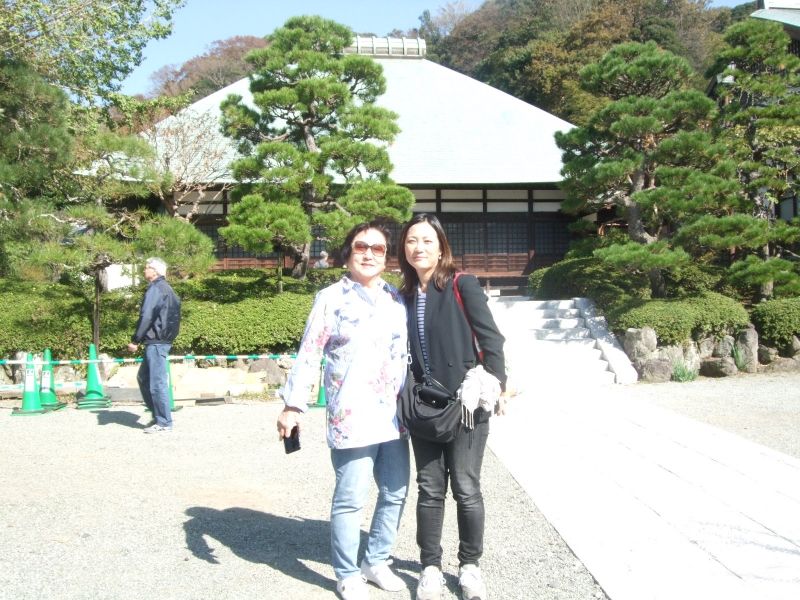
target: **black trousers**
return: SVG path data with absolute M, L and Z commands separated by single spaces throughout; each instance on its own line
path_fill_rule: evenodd
M 472 431 L 462 427 L 455 439 L 447 444 L 437 443 L 411 437 L 417 471 L 418 501 L 416 510 L 417 522 L 417 542 L 420 548 L 420 559 L 423 569 L 428 566 L 442 567 L 442 555 L 441 539 L 445 510 L 445 500 L 449 481 L 456 504 L 459 538 L 458 565 L 478 564 L 482 555 L 485 519 L 484 503 L 480 487 L 480 477 L 484 453 L 489 432 L 489 420 L 477 423 Z

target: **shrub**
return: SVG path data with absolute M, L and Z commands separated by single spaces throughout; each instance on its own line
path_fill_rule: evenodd
M 233 303 L 223 304 L 215 302 L 188 300 L 183 304 L 183 320 L 180 333 L 173 348 L 176 353 L 219 354 L 242 354 L 289 351 L 298 347 L 313 300 L 313 294 L 298 294 L 291 292 L 285 292 L 270 298 L 251 298 Z
M 310 283 L 317 289 L 321 289 L 337 282 L 348 269 L 333 267 L 324 269 L 309 269 L 307 273 L 307 277 Z
M 724 276 L 725 270 L 718 267 L 693 264 L 683 265 L 677 268 L 664 271 L 665 286 L 669 297 L 680 298 L 700 294 L 711 291 L 718 291 Z
M 632 299 L 644 299 L 650 296 L 649 281 L 645 275 L 627 273 L 610 266 L 595 258 L 570 259 L 559 262 L 546 269 L 540 280 L 534 297 L 540 299 L 567 299 L 575 297 L 587 297 L 592 299 L 602 308 L 607 310 Z
M 644 301 L 632 301 L 608 313 L 608 320 L 613 330 L 621 334 L 628 328 L 641 328 L 648 325 L 655 330 L 660 343 L 664 345 L 679 344 L 685 341 L 702 338 L 710 335 L 717 336 L 732 334 L 749 323 L 749 318 L 747 312 L 742 305 L 730 298 L 714 292 L 708 292 L 696 297 L 681 299 L 667 299 Z
M 784 349 L 792 342 L 792 336 L 800 335 L 800 297 L 781 299 L 771 300 L 758 305 L 751 311 L 751 317 L 761 339 L 765 344 Z
M 537 295 L 539 288 L 540 290 L 542 280 L 546 273 L 548 269 L 547 267 L 543 267 L 535 270 L 529 274 L 528 279 L 528 285 L 529 295 L 534 298 L 540 297 Z
M 174 353 L 206 353 L 243 354 L 290 351 L 298 346 L 317 289 L 310 281 L 298 281 L 284 276 L 284 294 L 276 294 L 277 279 L 257 270 L 241 272 L 226 272 L 199 279 L 172 283 L 182 299 L 183 309 L 181 332 L 174 344 Z M 0 280 L 0 304 L 5 308 L 0 313 L 0 357 L 8 357 L 19 351 L 39 352 L 49 347 L 57 360 L 85 357 L 92 338 L 91 305 L 88 300 L 67 286 L 4 280 Z M 102 295 L 101 332 L 101 351 L 117 356 L 124 355 L 136 323 L 144 286 L 130 290 L 113 292 Z
M 4 306 L 0 314 L 0 357 L 7 358 L 18 351 L 39 352 L 50 347 L 54 357 L 74 357 L 86 354 L 91 338 L 91 307 L 87 300 L 68 287 L 57 284 L 26 283 L 2 279 L 2 291 L 0 295 L 0 305 Z
M 676 361 L 673 366 L 672 380 L 679 382 L 683 382 L 692 381 L 696 379 L 698 375 L 697 371 L 688 367 L 684 361 Z

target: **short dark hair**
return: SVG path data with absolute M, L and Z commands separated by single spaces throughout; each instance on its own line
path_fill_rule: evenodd
M 347 263 L 352 253 L 352 246 L 354 238 L 359 234 L 365 231 L 372 229 L 376 230 L 384 236 L 387 247 L 387 257 L 391 247 L 390 231 L 385 221 L 380 219 L 376 219 L 368 222 L 363 222 L 353 227 L 347 234 L 344 240 L 341 252 L 342 263 Z
M 405 254 L 405 243 L 410 228 L 419 223 L 428 223 L 436 232 L 442 256 L 435 269 L 431 280 L 437 289 L 442 290 L 448 280 L 453 277 L 456 272 L 452 251 L 448 241 L 443 227 L 436 216 L 428 213 L 418 213 L 403 227 L 399 240 L 398 261 L 403 280 L 400 292 L 407 296 L 411 296 L 419 283 L 419 279 L 415 269 L 408 261 Z

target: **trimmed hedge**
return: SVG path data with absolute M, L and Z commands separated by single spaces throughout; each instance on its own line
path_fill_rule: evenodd
M 284 277 L 284 293 L 276 294 L 277 279 L 255 272 L 231 272 L 173 284 L 182 299 L 182 318 L 181 332 L 174 344 L 174 353 L 209 354 L 213 353 L 238 354 L 290 351 L 298 346 L 317 288 L 308 281 L 299 281 Z M 90 302 L 67 286 L 61 285 L 0 280 L 0 333 L 0 357 L 8 358 L 18 351 L 40 352 L 49 347 L 55 359 L 72 359 L 86 356 L 92 335 Z M 127 356 L 126 348 L 134 329 L 144 288 L 103 294 L 101 310 L 101 350 L 115 356 Z
M 790 345 L 793 336 L 800 336 L 800 298 L 787 298 L 767 301 L 754 307 L 751 313 L 751 318 L 759 333 L 762 343 L 783 349 Z
M 49 347 L 56 358 L 74 358 L 85 355 L 91 342 L 91 306 L 84 297 L 74 293 L 70 288 L 56 284 L 29 283 L 4 280 L 0 280 L 0 306 L 4 307 L 0 313 L 0 357 L 8 358 L 18 351 L 39 352 Z
M 697 340 L 710 335 L 721 336 L 734 333 L 749 324 L 749 316 L 744 307 L 735 300 L 714 292 L 707 292 L 697 297 L 681 299 L 652 300 L 647 302 L 635 301 L 611 311 L 607 316 L 612 329 L 621 335 L 629 328 L 652 327 L 656 332 L 660 345 L 678 344 L 693 339 Z
M 592 257 L 563 260 L 545 269 L 538 269 L 529 276 L 529 286 L 533 291 L 533 297 L 539 299 L 568 299 L 576 297 L 587 297 L 592 299 L 602 308 L 607 309 L 633 299 L 645 299 L 650 297 L 649 281 L 645 275 L 622 272 Z
M 278 282 L 274 273 L 253 269 L 222 272 L 198 279 L 170 282 L 182 300 L 182 329 L 172 348 L 175 354 L 246 354 L 290 352 L 298 347 L 316 292 L 340 279 L 345 270 L 340 268 L 310 271 L 307 279 L 300 281 L 283 275 L 283 293 L 277 294 Z M 18 351 L 40 352 L 49 347 L 55 359 L 73 359 L 87 356 L 92 334 L 90 301 L 65 285 L 0 280 L 0 333 L 0 358 L 8 358 Z M 128 355 L 127 346 L 135 327 L 145 286 L 103 294 L 101 309 L 101 350 L 117 357 Z M 397 287 L 400 283 L 400 275 L 386 272 L 383 278 Z
M 296 349 L 299 344 L 312 303 L 314 294 L 299 294 L 291 292 L 285 292 L 268 299 L 254 298 L 228 304 L 203 301 L 186 301 L 183 305 L 183 317 L 180 334 L 174 346 L 174 351 L 181 354 L 191 352 L 199 354 L 241 354 L 283 352 Z

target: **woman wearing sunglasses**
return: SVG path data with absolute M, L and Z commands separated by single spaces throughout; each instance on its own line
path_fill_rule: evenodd
M 452 394 L 456 394 L 470 369 L 481 364 L 487 381 L 498 395 L 505 387 L 504 338 L 498 329 L 487 305 L 487 300 L 475 276 L 466 274 L 455 279 L 456 271 L 451 250 L 444 231 L 436 215 L 416 214 L 404 227 L 400 237 L 399 265 L 403 275 L 402 291 L 408 302 L 408 324 L 411 354 L 411 370 L 418 383 L 426 374 L 442 384 Z M 460 597 L 464 600 L 485 600 L 488 596 L 479 566 L 483 550 L 485 512 L 480 483 L 481 467 L 489 430 L 489 419 L 492 413 L 502 414 L 505 398 L 481 392 L 481 404 L 474 409 L 467 424 L 462 423 L 454 439 L 446 443 L 433 442 L 411 435 L 417 471 L 418 495 L 417 510 L 417 535 L 422 571 L 416 593 L 416 600 L 440 600 L 444 585 L 441 541 L 448 479 L 456 505 L 459 540 L 458 548 Z M 467 405 L 465 394 L 461 400 Z
M 286 405 L 279 417 L 277 427 L 281 438 L 288 437 L 295 426 L 300 426 L 300 414 L 305 412 L 312 384 L 318 380 L 320 360 L 325 357 L 324 383 L 327 402 L 327 438 L 336 480 L 331 509 L 331 553 L 338 591 L 343 600 L 366 600 L 368 596 L 367 580 L 387 591 L 400 591 L 407 586 L 391 570 L 389 556 L 395 541 L 409 481 L 409 449 L 405 433 L 401 434 L 396 415 L 397 395 L 404 380 L 407 367 L 407 337 L 405 305 L 398 291 L 382 279 L 389 242 L 389 231 L 377 221 L 357 225 L 346 236 L 341 254 L 349 272 L 338 282 L 320 291 L 315 299 L 293 369 L 281 394 Z M 361 514 L 373 479 L 379 489 L 363 562 L 357 565 L 360 537 Z

